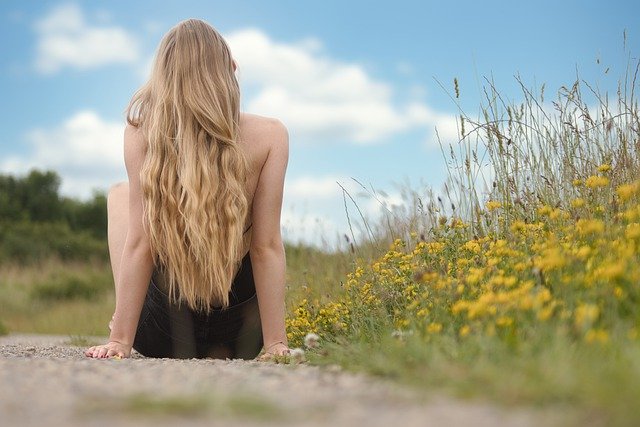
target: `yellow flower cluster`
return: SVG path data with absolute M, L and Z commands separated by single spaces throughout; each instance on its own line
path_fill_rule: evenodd
M 574 183 L 577 196 L 569 206 L 577 211 L 541 205 L 534 220 L 513 215 L 501 234 L 492 234 L 468 239 L 468 225 L 458 219 L 440 222 L 433 230 L 428 241 L 419 241 L 412 245 L 399 239 L 393 242 L 386 253 L 369 264 L 361 264 L 347 276 L 343 293 L 322 304 L 304 299 L 295 307 L 287 322 L 290 341 L 295 344 L 311 331 L 325 337 L 362 331 L 370 332 L 386 327 L 395 329 L 398 336 L 406 336 L 405 332 L 428 340 L 446 334 L 460 340 L 483 335 L 493 336 L 513 342 L 543 330 L 564 334 L 587 343 L 606 345 L 615 336 L 636 339 L 640 317 L 640 181 L 611 188 L 609 178 L 595 175 L 586 179 L 583 186 Z M 606 193 L 607 204 L 592 195 L 594 188 Z M 491 212 L 502 207 L 501 203 L 489 201 L 485 208 Z M 600 166 L 599 173 L 609 172 L 609 168 Z

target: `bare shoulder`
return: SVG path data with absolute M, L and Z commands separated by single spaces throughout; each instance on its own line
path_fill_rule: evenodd
M 124 131 L 124 148 L 125 162 L 126 164 L 133 163 L 140 163 L 143 159 L 146 153 L 147 147 L 143 133 L 141 129 L 130 124 L 126 124 Z
M 136 143 L 143 143 L 144 141 L 143 133 L 140 127 L 137 127 L 127 123 L 124 130 L 124 135 L 125 141 L 130 141 Z
M 242 113 L 241 118 L 241 127 L 246 135 L 253 140 L 263 141 L 267 143 L 284 144 L 288 143 L 288 131 L 285 125 L 278 119 L 249 113 Z

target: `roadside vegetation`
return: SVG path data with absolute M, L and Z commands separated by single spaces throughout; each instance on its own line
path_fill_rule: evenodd
M 481 116 L 475 119 L 460 111 L 458 142 L 441 147 L 450 175 L 441 197 L 428 190 L 404 189 L 405 204 L 387 212 L 377 224 L 363 223 L 369 237 L 360 243 L 350 241 L 348 250 L 331 252 L 300 245 L 288 245 L 287 331 L 291 347 L 304 347 L 306 334 L 318 334 L 319 342 L 304 355 L 310 364 L 333 364 L 395 379 L 425 390 L 447 390 L 458 395 L 487 398 L 506 404 L 546 405 L 570 408 L 576 424 L 613 425 L 638 425 L 640 417 L 635 409 L 640 390 L 640 122 L 637 97 L 639 63 L 630 65 L 615 94 L 607 94 L 579 79 L 548 98 L 544 86 L 531 89 L 522 84 L 521 102 L 507 103 L 492 82 L 487 81 Z M 68 334 L 72 336 L 105 335 L 113 306 L 113 288 L 105 242 L 105 195 L 98 194 L 88 203 L 60 198 L 56 173 L 35 171 L 26 177 L 0 176 L 0 331 Z M 458 81 L 453 82 L 452 100 L 460 100 Z

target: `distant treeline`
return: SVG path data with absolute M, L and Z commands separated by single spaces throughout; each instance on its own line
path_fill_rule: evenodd
M 33 170 L 24 176 L 16 176 L 0 174 L 0 263 L 7 262 L 30 263 L 53 257 L 65 260 L 77 260 L 104 259 L 108 257 L 106 242 L 107 227 L 106 206 L 106 197 L 104 193 L 95 193 L 91 200 L 83 201 L 59 195 L 59 189 L 61 180 L 57 172 Z

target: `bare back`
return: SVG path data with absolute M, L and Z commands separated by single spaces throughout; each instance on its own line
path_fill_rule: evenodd
M 258 247 L 268 243 L 275 238 L 276 231 L 274 227 L 277 223 L 277 233 L 279 237 L 280 213 L 282 201 L 283 180 L 288 158 L 288 136 L 287 131 L 283 124 L 278 120 L 242 112 L 240 124 L 240 144 L 245 153 L 249 163 L 246 185 L 246 195 L 249 202 L 249 217 L 245 226 L 247 232 L 240 253 L 244 254 L 248 252 L 251 246 Z

